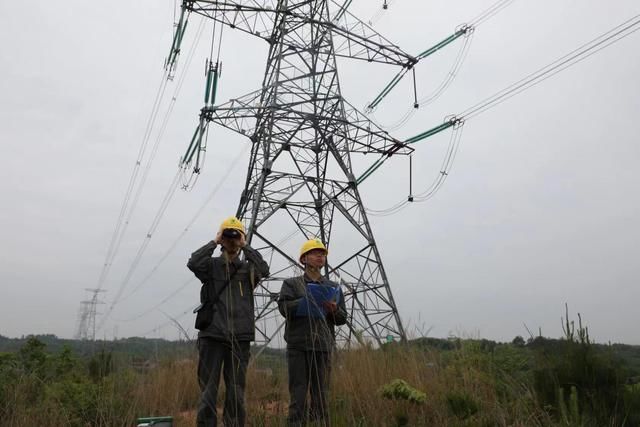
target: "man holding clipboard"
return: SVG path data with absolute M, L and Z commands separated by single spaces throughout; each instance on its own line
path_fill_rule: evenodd
M 288 420 L 288 426 L 303 426 L 307 421 L 318 421 L 323 425 L 328 425 L 327 405 L 331 358 L 331 354 L 335 347 L 335 326 L 344 325 L 347 321 L 347 313 L 343 295 L 339 285 L 322 276 L 321 269 L 325 267 L 328 251 L 320 239 L 311 239 L 302 246 L 299 258 L 305 269 L 304 275 L 288 279 L 283 282 L 278 301 L 279 310 L 286 319 L 285 328 L 285 339 L 287 343 L 287 355 L 290 401 Z M 310 406 L 306 403 L 309 391 L 311 396 Z

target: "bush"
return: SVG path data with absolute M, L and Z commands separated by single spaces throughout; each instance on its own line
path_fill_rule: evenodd
M 624 398 L 623 396 L 625 411 L 624 418 L 627 426 L 640 426 L 640 384 L 635 384 L 631 385 L 626 385 L 624 392 Z
M 384 398 L 392 400 L 402 400 L 417 404 L 423 404 L 426 400 L 426 394 L 418 390 L 411 386 L 405 381 L 401 379 L 395 379 L 381 388 L 380 392 Z
M 571 417 L 579 416 L 586 421 L 600 425 L 609 424 L 610 419 L 622 419 L 623 381 L 624 373 L 619 362 L 615 360 L 612 354 L 593 345 L 588 334 L 588 328 L 582 324 L 582 319 L 578 313 L 578 329 L 576 331 L 574 321 L 568 321 L 568 308 L 563 326 L 565 339 L 547 346 L 539 338 L 532 343 L 537 355 L 536 366 L 533 371 L 535 391 L 542 404 L 550 408 L 558 420 L 566 419 L 570 411 L 579 411 Z
M 455 392 L 451 392 L 446 395 L 447 405 L 450 411 L 457 417 L 462 419 L 466 419 L 476 414 L 479 410 L 479 406 L 473 397 L 465 393 Z

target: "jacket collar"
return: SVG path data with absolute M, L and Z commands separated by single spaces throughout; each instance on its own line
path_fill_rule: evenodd
M 311 279 L 305 271 L 303 277 L 306 283 L 324 283 L 328 282 L 328 279 L 326 277 L 322 276 L 321 275 L 320 279 L 316 280 Z
M 240 267 L 242 263 L 241 258 L 242 253 L 240 253 L 230 262 L 237 268 L 239 268 Z M 226 260 L 225 254 L 223 253 L 221 253 L 219 257 L 222 262 L 224 263 Z

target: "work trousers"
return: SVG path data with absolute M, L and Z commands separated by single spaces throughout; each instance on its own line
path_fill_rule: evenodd
M 308 351 L 287 349 L 287 355 L 290 401 L 289 412 L 287 422 L 289 426 L 305 426 L 308 420 L 316 425 L 328 426 L 328 391 L 331 366 L 331 352 L 315 351 Z M 307 396 L 308 392 L 310 396 L 310 403 L 308 403 Z
M 241 427 L 245 426 L 246 413 L 244 396 L 246 380 L 246 372 L 250 354 L 250 341 L 244 341 L 224 342 L 204 337 L 198 339 L 199 360 L 198 367 L 198 379 L 201 392 L 201 396 L 197 416 L 197 427 L 217 427 L 217 418 L 216 403 L 219 387 L 221 370 L 222 371 L 226 390 L 223 415 L 224 427 Z

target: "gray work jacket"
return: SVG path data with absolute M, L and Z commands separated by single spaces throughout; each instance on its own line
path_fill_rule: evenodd
M 211 324 L 205 329 L 199 332 L 198 337 L 208 337 L 224 341 L 251 341 L 255 340 L 254 290 L 260 280 L 269 275 L 269 268 L 259 252 L 247 245 L 242 250 L 247 260 L 242 260 L 238 257 L 228 262 L 225 256 L 212 257 L 217 243 L 211 241 L 193 253 L 188 261 L 187 266 L 202 283 L 200 294 L 200 303 L 205 304 L 213 300 L 217 294 L 220 294 L 218 301 L 213 306 L 214 313 Z
M 347 313 L 343 294 L 341 290 L 339 299 L 337 312 L 321 318 L 317 317 L 301 316 L 297 314 L 299 305 L 304 298 L 308 296 L 307 285 L 309 283 L 336 288 L 339 285 L 322 277 L 318 282 L 311 279 L 305 275 L 287 279 L 283 282 L 278 301 L 279 312 L 286 318 L 284 338 L 288 349 L 292 349 L 308 351 L 332 351 L 335 345 L 335 326 L 344 325 L 347 321 Z

